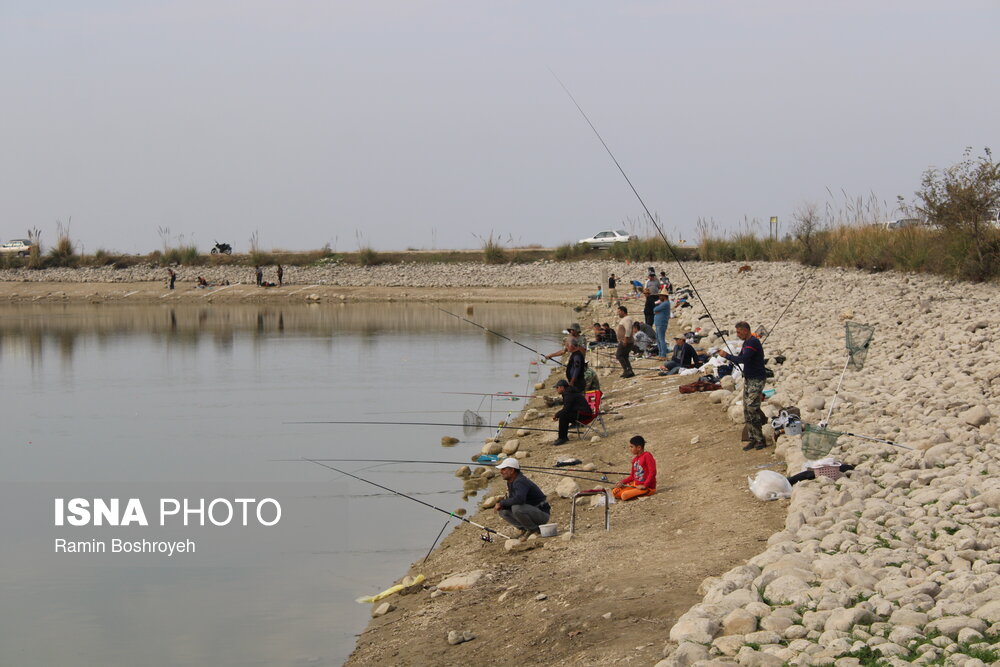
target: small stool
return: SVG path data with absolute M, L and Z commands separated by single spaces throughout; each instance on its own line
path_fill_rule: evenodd
M 606 488 L 596 488 L 598 489 L 582 490 L 572 495 L 571 503 L 572 507 L 571 512 L 571 517 L 569 529 L 570 533 L 574 533 L 576 509 L 576 498 L 583 496 L 589 496 L 603 494 L 605 497 L 605 523 L 606 531 L 610 531 L 610 515 L 609 510 L 610 502 L 610 495 Z

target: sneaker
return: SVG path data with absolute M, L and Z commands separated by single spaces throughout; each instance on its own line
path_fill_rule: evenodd
M 755 448 L 755 444 L 751 442 L 742 447 L 743 451 L 749 451 Z
M 554 446 L 563 445 L 569 442 L 568 439 L 564 438 L 560 438 L 552 442 L 553 447 Z
M 630 372 L 623 373 L 620 377 L 623 378 L 630 378 L 635 376 L 635 373 L 630 371 Z
M 765 443 L 756 444 L 755 449 L 759 450 L 763 450 L 764 449 L 768 446 L 765 441 Z

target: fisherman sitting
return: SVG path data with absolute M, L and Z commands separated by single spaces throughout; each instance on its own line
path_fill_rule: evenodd
M 659 375 L 662 376 L 678 374 L 682 369 L 695 367 L 697 360 L 696 350 L 686 339 L 682 334 L 678 334 L 674 338 L 675 343 L 671 358 L 665 364 L 661 366 Z
M 631 474 L 619 482 L 612 491 L 612 495 L 617 499 L 627 501 L 638 497 L 655 494 L 656 486 L 656 465 L 655 460 L 651 453 L 645 451 L 645 441 L 642 436 L 636 435 L 629 440 L 629 450 L 633 457 L 631 465 Z
M 521 473 L 519 461 L 515 458 L 506 458 L 496 467 L 507 484 L 507 497 L 494 504 L 494 510 L 507 522 L 522 532 L 516 537 L 521 538 L 540 533 L 539 526 L 549 522 L 551 509 L 545 495 L 536 484 Z
M 647 332 L 643 330 L 641 323 L 635 321 L 632 326 L 634 345 L 635 350 L 641 355 L 647 357 L 652 356 L 652 352 L 656 347 L 656 342 Z
M 593 417 L 593 412 L 583 393 L 577 389 L 564 379 L 560 379 L 555 386 L 557 392 L 562 396 L 564 407 L 552 416 L 552 420 L 559 422 L 558 431 L 558 438 L 551 443 L 555 445 L 562 445 L 568 443 L 568 431 L 570 424 L 574 423 L 583 419 L 589 419 Z

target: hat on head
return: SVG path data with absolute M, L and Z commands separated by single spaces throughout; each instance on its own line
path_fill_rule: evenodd
M 519 461 L 515 458 L 510 457 L 505 459 L 498 465 L 497 464 L 497 469 L 511 468 L 513 469 L 520 470 L 520 466 Z
M 566 330 L 567 332 L 570 331 L 576 331 L 578 332 L 583 331 L 582 330 L 579 323 L 575 322 L 569 325 Z
M 682 334 L 678 334 L 673 337 L 675 341 L 676 340 L 685 340 L 686 342 L 686 337 Z
M 664 298 L 669 299 L 669 295 L 670 296 L 667 292 L 659 292 L 657 296 L 661 298 Z
M 560 380 L 556 382 L 555 386 L 556 388 L 563 387 L 568 387 L 569 385 L 568 381 L 564 379 L 560 379 Z

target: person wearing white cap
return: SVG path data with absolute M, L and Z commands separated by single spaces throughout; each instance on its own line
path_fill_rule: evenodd
M 518 537 L 526 537 L 532 533 L 540 533 L 539 525 L 548 523 L 551 509 L 545 495 L 536 484 L 521 473 L 519 461 L 515 458 L 506 458 L 497 467 L 502 477 L 507 483 L 507 497 L 496 503 L 493 509 L 506 521 L 522 531 Z

